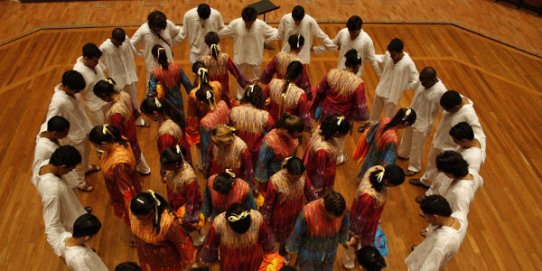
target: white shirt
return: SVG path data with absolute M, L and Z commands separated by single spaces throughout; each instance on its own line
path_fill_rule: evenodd
M 383 59 L 379 63 L 382 69 L 382 73 L 379 82 L 375 91 L 376 95 L 382 97 L 387 98 L 388 101 L 398 104 L 403 95 L 403 92 L 407 89 L 411 89 L 415 88 L 419 81 L 418 79 L 419 75 L 415 65 L 408 53 L 404 52 L 403 58 L 396 63 L 394 63 L 388 51 L 384 56 L 379 58 Z
M 485 154 L 482 150 L 482 149 L 477 147 L 465 148 L 458 146 L 459 147 L 455 150 L 463 156 L 464 160 L 466 160 L 467 161 L 469 165 L 469 169 L 478 173 L 480 171 L 481 167 L 485 160 Z
M 303 64 L 310 64 L 310 53 L 314 38 L 320 39 L 323 44 L 327 49 L 331 50 L 332 49 L 336 51 L 337 47 L 329 37 L 319 26 L 315 19 L 309 15 L 305 15 L 297 27 L 291 13 L 288 13 L 281 18 L 278 29 L 279 33 L 278 32 L 279 37 L 282 41 L 282 52 L 290 52 L 291 49 L 288 40 L 291 35 L 300 34 L 304 37 L 304 44 L 299 53 L 298 56 Z
M 270 26 L 265 22 L 259 19 L 255 20 L 250 29 L 247 29 L 245 23 L 242 18 L 237 18 L 231 22 L 219 32 L 219 36 L 232 37 L 234 41 L 234 64 L 241 64 L 260 65 L 262 62 L 264 45 L 264 41 L 269 40 L 274 40 L 278 39 L 278 30 Z
M 425 238 L 409 255 L 406 259 L 406 263 L 409 271 L 434 271 L 443 270 L 445 266 L 453 257 L 459 249 L 465 237 L 467 231 L 468 223 L 461 215 L 452 213 L 452 217 L 458 219 L 461 225 L 459 230 L 446 226 L 443 226 L 429 233 Z
M 472 180 L 461 180 L 453 181 L 442 173 L 439 173 L 435 182 L 431 186 L 426 193 L 426 195 L 440 195 L 446 198 L 451 207 L 453 212 L 467 217 L 469 210 L 470 204 L 474 198 L 475 193 L 479 187 L 483 186 L 483 178 L 476 172 L 472 170 L 469 170 L 469 174 L 473 176 Z
M 432 126 L 440 108 L 440 99 L 443 93 L 447 91 L 445 86 L 440 80 L 428 89 L 424 88 L 420 83 L 416 89 L 415 94 L 410 106 L 416 113 L 417 118 L 412 127 L 419 131 L 424 132 L 430 130 Z
M 72 271 L 108 271 L 107 266 L 103 262 L 99 256 L 90 248 L 84 245 L 82 246 L 66 246 L 65 240 L 72 237 L 72 233 L 66 232 L 61 235 L 59 248 L 61 248 L 68 268 Z
M 84 111 L 82 106 L 78 99 L 67 94 L 62 89 L 60 84 L 55 87 L 55 91 L 50 102 L 47 115 L 46 120 L 41 127 L 40 132 L 47 131 L 47 121 L 54 116 L 61 116 L 68 120 L 70 127 L 67 137 L 61 140 L 61 143 L 65 145 L 76 145 L 80 144 L 86 139 L 87 135 L 93 127 L 85 112 Z
M 182 29 L 177 38 L 178 41 L 184 40 L 188 35 L 188 46 L 190 49 L 190 61 L 193 63 L 201 58 L 201 57 L 210 53 L 210 49 L 205 42 L 205 35 L 209 32 L 219 32 L 224 26 L 223 19 L 219 11 L 212 8 L 209 18 L 203 21 L 199 16 L 197 12 L 197 8 L 193 8 L 186 12 L 184 16 Z
M 48 160 L 57 148 L 60 147 L 58 144 L 45 137 L 40 137 L 41 131 L 36 138 L 36 145 L 34 153 L 34 160 L 32 168 L 32 174 L 33 172 L 32 181 L 33 185 L 37 188 L 37 171 L 39 170 L 39 166 L 43 161 Z M 72 171 L 61 177 L 68 183 L 70 188 L 74 188 L 78 186 L 78 177 L 75 171 Z
M 94 68 L 90 68 L 84 65 L 83 61 L 83 57 L 79 57 L 74 65 L 73 69 L 81 73 L 85 81 L 86 85 L 84 89 L 76 95 L 85 106 L 93 112 L 102 110 L 102 108 L 108 104 L 93 94 L 93 89 L 96 83 L 100 80 L 105 80 L 106 78 L 101 64 L 96 65 Z
M 160 35 L 164 40 L 160 39 L 149 27 L 147 23 L 145 23 L 139 27 L 130 40 L 130 41 L 135 48 L 141 42 L 143 42 L 143 49 L 142 53 L 145 60 L 147 71 L 150 73 L 157 66 L 157 62 L 155 61 L 151 51 L 155 45 L 161 45 L 165 50 L 169 61 L 173 60 L 172 47 L 178 41 L 173 39 L 181 32 L 181 28 L 177 26 L 171 21 L 167 20 L 166 29 L 161 31 Z
M 103 53 L 101 60 L 106 67 L 109 75 L 116 83 L 117 89 L 122 90 L 126 86 L 138 81 L 137 72 L 134 58 L 135 54 L 135 48 L 130 42 L 128 37 L 126 35 L 126 40 L 118 47 L 113 44 L 109 38 L 101 44 L 99 48 Z
M 58 177 L 51 173 L 39 175 L 39 169 L 48 164 L 50 160 L 45 160 L 38 166 L 36 179 L 38 192 L 41 197 L 41 201 L 43 209 L 43 216 L 47 240 L 52 247 L 56 255 L 61 256 L 62 254 L 59 245 L 60 235 L 66 231 L 72 231 L 73 225 L 76 219 L 80 216 L 86 213 L 77 196 L 73 190 L 69 188 L 67 184 L 63 179 Z

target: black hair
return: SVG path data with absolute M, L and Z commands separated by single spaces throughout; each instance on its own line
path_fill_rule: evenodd
M 442 94 L 442 95 L 440 99 L 440 103 L 441 107 L 445 110 L 449 110 L 459 105 L 461 105 L 462 101 L 462 97 L 461 96 L 457 91 L 453 90 L 449 90 Z
M 112 143 L 114 142 L 119 143 L 126 146 L 126 141 L 122 137 L 120 130 L 111 125 L 105 124 L 103 125 L 97 126 L 92 129 L 91 130 L 88 136 L 90 142 L 98 145 L 104 142 Z
M 167 20 L 166 15 L 162 12 L 157 10 L 150 12 L 147 18 L 147 23 L 152 32 L 152 28 L 156 28 L 157 27 L 163 30 L 165 30 L 167 26 Z
M 302 73 L 304 68 L 303 64 L 299 61 L 295 60 L 288 64 L 284 80 L 285 80 L 284 84 L 283 84 L 281 92 L 284 94 L 288 89 L 290 83 L 296 80 L 300 77 Z
M 99 219 L 95 216 L 91 214 L 87 213 L 80 216 L 76 219 L 73 226 L 73 230 L 72 237 L 77 238 L 89 236 L 94 236 L 101 229 L 102 225 Z
M 351 49 L 347 51 L 344 56 L 345 58 L 345 66 L 348 67 L 354 68 L 361 65 L 362 63 L 362 59 L 356 49 Z
M 160 226 L 161 216 L 164 210 L 170 210 L 168 202 L 158 193 L 149 191 L 140 193 L 131 200 L 130 205 L 130 210 L 135 216 L 139 216 L 141 217 L 149 215 L 153 212 L 157 212 L 157 219 L 153 219 L 153 228 L 158 234 L 160 231 Z
M 54 151 L 50 158 L 49 164 L 56 166 L 74 167 L 81 163 L 82 157 L 79 151 L 74 147 L 70 145 L 61 146 Z
M 447 174 L 450 174 L 457 178 L 463 177 L 468 175 L 468 168 L 469 164 L 462 156 L 462 155 L 454 151 L 448 150 L 450 151 L 445 151 L 436 156 L 436 166 L 438 170 Z
M 107 98 L 112 96 L 116 93 L 115 88 L 114 81 L 99 80 L 94 86 L 93 91 L 94 95 L 95 95 L 99 98 L 104 99 L 102 98 Z
M 248 6 L 242 9 L 242 11 L 241 16 L 244 22 L 252 22 L 256 20 L 257 16 L 257 12 L 255 8 L 250 6 Z
M 384 127 L 383 132 L 391 128 L 401 124 L 406 124 L 410 126 L 414 124 L 417 118 L 416 113 L 414 109 L 408 108 L 400 108 L 393 117 L 388 124 Z
M 324 196 L 324 204 L 325 210 L 329 213 L 333 214 L 334 216 L 338 217 L 342 215 L 346 209 L 346 205 L 344 197 L 339 193 L 332 190 L 329 190 Z
M 285 265 L 278 271 L 298 271 L 298 269 L 292 266 L 286 265 Z
M 198 5 L 197 10 L 198 15 L 201 19 L 205 20 L 209 18 L 211 13 L 211 9 L 209 5 L 204 3 Z
M 160 45 L 156 44 L 158 45 L 154 45 L 151 50 L 152 55 L 157 59 L 157 61 L 161 67 L 165 70 L 168 70 L 169 64 L 168 58 L 166 53 L 165 48 Z M 162 52 L 159 51 L 164 51 Z
M 64 72 L 62 76 L 62 84 L 63 86 L 68 88 L 72 91 L 76 93 L 80 92 L 81 91 L 86 87 L 86 83 L 84 78 L 80 72 L 73 70 L 69 70 L 65 72 Z
M 361 30 L 363 23 L 362 17 L 355 15 L 349 18 L 346 25 L 347 25 L 348 30 L 351 31 Z
M 292 17 L 294 20 L 295 21 L 299 21 L 303 19 L 305 15 L 305 11 L 303 7 L 299 5 L 296 5 L 292 10 Z
M 321 121 L 320 128 L 320 134 L 326 141 L 336 136 L 346 135 L 351 129 L 351 125 L 349 121 L 343 117 L 339 125 L 339 117 L 336 115 L 328 115 Z
M 192 71 L 198 78 L 202 86 L 205 85 L 209 86 L 209 77 L 208 72 L 201 72 L 203 73 L 199 74 L 200 69 L 204 69 L 206 68 L 204 63 L 203 62 L 198 60 L 192 64 Z
M 70 129 L 70 124 L 68 120 L 61 116 L 54 116 L 48 120 L 47 123 L 47 131 L 50 132 L 64 132 Z
M 449 135 L 455 139 L 459 141 L 464 140 L 474 140 L 474 132 L 470 124 L 468 123 L 463 121 L 458 123 L 451 128 L 449 132 Z
M 178 163 L 182 163 L 183 161 L 183 155 L 181 150 L 177 151 L 177 147 L 175 145 L 174 147 L 170 147 L 162 151 L 161 155 L 160 156 L 160 163 L 163 165 L 173 164 Z
M 430 66 L 426 66 L 421 70 L 419 78 L 421 80 L 424 76 L 428 78 L 426 79 L 432 79 L 437 78 L 437 72 L 434 68 Z
M 219 35 L 215 32 L 213 31 L 209 31 L 205 36 L 205 42 L 207 45 L 211 50 L 211 55 L 212 55 L 214 59 L 218 59 L 218 57 L 220 53 L 218 46 L 220 39 Z M 217 46 L 212 46 L 212 45 L 216 45 Z
M 370 271 L 379 271 L 387 266 L 384 258 L 376 248 L 372 246 L 363 246 L 360 250 L 356 251 L 356 258 L 359 263 L 365 270 Z
M 243 97 L 241 101 L 241 103 L 248 103 L 252 104 L 255 108 L 262 109 L 265 104 L 265 98 L 263 94 L 263 92 L 259 84 L 255 84 L 253 85 L 249 85 L 245 88 L 245 92 Z
M 133 262 L 124 262 L 119 264 L 115 267 L 114 271 L 140 271 L 142 270 L 140 266 L 137 263 Z
M 126 35 L 125 31 L 121 28 L 117 28 L 113 29 L 111 36 L 113 40 L 120 42 L 124 42 L 126 39 Z
M 101 51 L 96 44 L 92 43 L 87 43 L 83 46 L 82 51 L 82 53 L 83 57 L 88 58 L 93 58 L 95 57 L 99 58 L 102 56 L 102 52 Z
M 447 217 L 451 216 L 452 212 L 451 207 L 449 203 L 443 196 L 439 195 L 429 195 L 431 196 L 427 196 L 421 201 L 420 206 L 421 210 L 425 213 L 431 215 L 437 215 Z
M 305 38 L 300 34 L 292 34 L 294 35 L 290 35 L 288 39 L 288 43 L 291 49 L 294 50 L 300 49 L 304 46 L 305 42 Z
M 225 214 L 228 226 L 235 232 L 239 234 L 243 234 L 247 232 L 251 225 L 251 219 L 250 210 L 244 204 L 236 202 L 230 205 L 226 211 Z M 250 213 L 246 216 L 236 221 L 230 221 L 229 217 L 234 216 L 238 216 L 240 215 L 247 210 Z
M 302 119 L 297 116 L 287 112 L 285 112 L 275 124 L 275 128 L 284 129 L 291 135 L 294 135 L 295 131 L 300 133 L 304 131 L 304 125 Z
M 234 183 L 235 178 L 226 172 L 222 172 L 215 177 L 213 184 L 213 190 L 214 190 L 223 195 L 227 194 L 232 190 Z
M 212 90 L 212 87 L 208 85 L 204 85 L 202 84 L 200 88 L 197 90 L 196 91 L 195 95 L 197 100 L 201 102 L 203 102 L 209 105 L 211 104 L 211 101 L 215 101 L 215 96 Z M 210 98 L 208 100 L 208 96 L 209 94 Z
M 393 38 L 388 45 L 387 48 L 388 51 L 399 52 L 400 52 L 404 49 L 404 45 L 402 41 L 398 38 Z
M 372 186 L 377 192 L 381 192 L 384 185 L 385 181 L 393 185 L 399 185 L 403 183 L 405 178 L 405 174 L 403 170 L 400 166 L 392 164 L 393 165 L 387 165 L 384 170 L 384 173 L 381 179 L 377 176 L 383 171 L 379 169 L 371 172 L 369 176 L 369 180 Z
M 194 267 L 189 270 L 191 271 L 208 271 L 210 270 L 206 267 Z
M 298 157 L 294 157 L 296 156 L 289 158 L 284 167 L 285 168 L 286 168 L 289 174 L 294 175 L 301 175 L 305 172 L 305 168 L 303 162 L 303 160 Z
M 165 113 L 163 105 L 164 101 L 161 99 L 154 97 L 146 97 L 141 103 L 140 108 L 141 112 L 145 113 L 143 114 L 151 115 L 155 112 L 160 113 L 158 114 L 163 114 Z

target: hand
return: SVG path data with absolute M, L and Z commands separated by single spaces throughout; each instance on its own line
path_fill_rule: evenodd
M 356 246 L 358 242 L 358 238 L 352 236 L 349 240 L 350 241 L 347 241 L 346 245 L 350 247 L 355 248 L 355 246 Z

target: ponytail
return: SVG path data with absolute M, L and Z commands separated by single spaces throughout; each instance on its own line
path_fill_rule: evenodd
M 220 53 L 220 51 L 217 44 L 212 44 L 210 47 L 211 53 L 214 59 L 217 60 L 218 60 L 218 57 Z
M 383 130 L 383 132 L 384 132 L 389 129 L 397 126 L 402 124 L 406 124 L 410 126 L 416 121 L 416 113 L 413 109 L 409 108 L 400 108 L 394 116 L 389 123 L 387 123 Z
M 151 52 L 153 56 L 157 59 L 157 61 L 161 67 L 165 70 L 168 70 L 169 64 L 169 63 L 166 51 L 161 45 L 156 45 L 152 48 Z

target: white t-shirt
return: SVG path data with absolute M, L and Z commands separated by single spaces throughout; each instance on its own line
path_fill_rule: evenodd
M 87 67 L 83 62 L 83 57 L 79 57 L 74 65 L 73 69 L 81 73 L 84 78 L 86 85 L 84 89 L 76 95 L 85 106 L 93 112 L 100 111 L 107 103 L 102 100 L 95 95 L 94 96 L 93 90 L 96 83 L 100 80 L 105 80 L 106 78 L 103 69 L 102 64 L 99 64 L 94 67 L 94 69 Z
M 65 240 L 73 236 L 70 232 L 66 232 L 62 234 L 61 239 L 59 246 L 62 250 L 62 252 L 68 267 L 71 271 L 108 271 L 108 269 L 99 256 L 90 248 L 86 246 L 66 246 Z
M 410 106 L 416 113 L 417 118 L 412 127 L 421 132 L 429 131 L 432 127 L 435 119 L 437 115 L 440 108 L 440 99 L 443 93 L 447 91 L 445 86 L 440 80 L 428 89 L 424 88 L 420 83 L 417 88 L 413 99 Z
M 201 57 L 210 53 L 209 48 L 205 42 L 205 35 L 209 32 L 218 32 L 225 26 L 220 12 L 212 8 L 209 18 L 203 22 L 197 12 L 197 8 L 193 8 L 186 12 L 184 16 L 182 29 L 177 38 L 180 41 L 188 37 L 188 46 L 190 49 L 190 60 L 192 63 L 200 59 Z
M 147 23 L 145 23 L 139 27 L 130 40 L 133 46 L 137 48 L 138 44 L 142 42 L 143 44 L 143 49 L 142 54 L 145 59 L 146 68 L 148 73 L 152 72 L 155 67 L 157 67 L 157 63 L 154 59 L 152 52 L 152 48 L 156 45 L 161 45 L 165 50 L 169 61 L 173 61 L 172 47 L 178 42 L 177 37 L 181 31 L 181 28 L 177 26 L 171 21 L 167 20 L 166 29 L 161 31 L 159 36 L 163 38 L 162 39 L 155 33 L 150 29 Z
M 109 38 L 101 44 L 99 48 L 103 53 L 101 60 L 107 69 L 109 76 L 115 80 L 117 89 L 122 90 L 126 86 L 138 81 L 136 67 L 134 58 L 136 52 L 135 48 L 131 43 L 128 37 L 126 35 L 126 40 L 118 47 L 113 44 Z
M 396 63 L 394 63 L 388 51 L 384 56 L 378 58 L 382 59 L 379 63 L 382 69 L 382 73 L 378 84 L 375 91 L 376 95 L 385 98 L 389 101 L 398 104 L 403 95 L 404 91 L 407 89 L 413 89 L 419 81 L 418 79 L 419 75 L 415 65 L 408 53 L 404 52 L 403 58 Z

